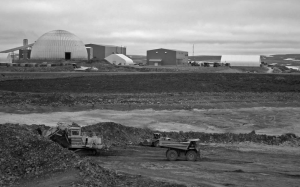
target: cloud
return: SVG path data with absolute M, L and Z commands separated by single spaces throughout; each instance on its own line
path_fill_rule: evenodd
M 146 50 L 154 48 L 173 48 L 191 52 L 193 43 L 197 46 L 194 53 L 199 55 L 224 54 L 260 54 L 291 53 L 298 53 L 300 40 L 300 27 L 298 23 L 300 19 L 300 1 L 296 0 L 213 0 L 113 0 L 91 0 L 87 1 L 79 0 L 53 0 L 49 1 L 43 0 L 14 0 L 5 2 L 6 6 L 0 6 L 0 51 L 21 45 L 23 38 L 28 38 L 30 43 L 46 32 L 58 29 L 68 30 L 76 35 L 86 43 L 106 44 L 127 46 L 128 54 L 146 54 Z

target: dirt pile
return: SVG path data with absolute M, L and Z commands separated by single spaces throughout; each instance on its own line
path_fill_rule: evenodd
M 33 178 L 50 172 L 61 171 L 73 166 L 76 158 L 75 154 L 65 149 L 53 142 L 49 140 L 42 137 L 33 131 L 30 127 L 26 125 L 10 124 L 0 124 L 0 177 L 0 186 L 7 186 L 16 182 L 20 179 L 25 178 Z
M 191 132 L 185 132 L 180 135 L 179 133 L 175 132 L 166 132 L 167 135 L 175 139 L 182 139 L 182 137 L 190 138 L 191 139 L 195 138 L 199 138 L 201 142 L 208 143 L 223 143 L 250 142 L 266 144 L 271 145 L 281 145 L 281 144 L 293 146 L 300 146 L 300 137 L 296 136 L 296 135 L 291 133 L 285 134 L 278 136 L 271 136 L 263 134 L 257 134 L 253 131 L 249 133 L 242 133 L 238 134 L 230 133 L 213 133 Z
M 72 183 L 72 186 L 80 187 L 93 186 L 170 186 L 183 186 L 185 185 L 169 184 L 171 183 L 157 181 L 138 175 L 131 175 L 104 168 L 97 163 L 85 157 L 81 158 L 72 152 L 45 138 L 39 135 L 37 129 L 42 128 L 47 129 L 48 127 L 41 125 L 30 125 L 8 124 L 0 124 L 0 186 L 6 186 L 17 185 L 21 186 L 27 182 L 31 183 L 36 179 L 40 177 L 44 177 L 55 172 L 68 172 L 68 169 L 74 168 L 78 169 L 80 176 L 82 182 L 78 182 Z M 22 184 L 17 184 L 22 180 Z
M 246 142 L 250 142 L 266 144 L 271 145 L 280 145 L 282 144 L 292 146 L 300 146 L 300 138 L 294 134 L 290 133 L 279 136 L 270 136 L 262 134 L 257 134 L 253 131 L 245 134 L 241 133 L 240 134 L 228 133 L 215 133 L 193 132 L 160 132 L 176 141 L 182 141 L 185 139 L 192 139 L 199 138 L 201 142 L 206 143 L 227 143 Z M 109 144 L 114 145 L 138 144 L 143 140 L 148 138 L 152 138 L 154 132 L 158 132 L 159 131 L 153 131 L 149 129 L 145 129 L 125 126 L 111 122 L 105 122 L 83 127 L 84 131 L 95 132 L 104 137 L 104 141 Z
M 82 130 L 86 132 L 96 132 L 98 136 L 99 135 L 102 135 L 104 140 L 105 144 L 110 145 L 118 145 L 137 144 L 144 139 L 152 137 L 153 131 L 149 129 L 145 129 L 132 127 L 123 126 L 123 125 L 112 122 L 105 122 L 103 123 L 99 123 L 97 124 L 84 127 L 83 128 Z

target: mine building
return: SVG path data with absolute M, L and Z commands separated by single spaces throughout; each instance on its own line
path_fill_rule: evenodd
M 229 64 L 231 66 L 236 66 L 253 67 L 260 67 L 261 63 L 261 59 L 260 55 L 222 55 L 221 59 L 221 63 L 224 64 Z
M 126 47 L 120 46 L 109 45 L 91 44 L 87 44 L 84 46 L 92 48 L 93 54 L 93 58 L 99 59 L 100 60 L 104 59 L 112 54 L 121 54 L 126 55 Z
M 88 59 L 87 55 L 87 51 L 83 42 L 75 35 L 67 31 L 61 30 L 55 30 L 46 33 L 39 38 L 34 44 L 32 47 L 31 55 L 31 59 L 42 59 L 57 60 L 61 59 L 70 60 L 86 60 Z
M 10 54 L 12 60 L 17 60 L 30 59 L 31 51 L 33 44 L 32 42 L 32 44 L 28 44 L 28 40 L 26 39 L 23 40 L 23 45 L 19 47 L 14 48 L 3 51 L 0 52 L 1 53 L 5 53 L 3 54 L 7 53 Z M 19 51 L 19 54 L 15 53 L 15 51 Z
M 2 51 L 0 53 L 15 53 L 15 51 L 19 51 L 19 60 L 25 60 L 29 59 L 38 60 L 88 60 L 88 50 L 85 46 L 83 42 L 75 35 L 67 31 L 61 30 L 55 30 L 46 33 L 41 36 L 35 43 L 28 44 L 28 40 L 26 39 L 23 40 L 23 44 L 22 46 Z
M 188 63 L 188 52 L 184 51 L 175 50 L 171 49 L 167 49 L 160 48 L 160 49 L 147 50 L 147 65 L 161 66 L 166 65 L 187 65 Z
M 31 46 L 28 46 L 28 40 L 29 39 L 24 39 L 23 42 L 23 46 L 27 46 L 29 47 L 23 47 L 19 49 L 19 59 L 30 59 L 31 54 L 31 50 L 32 44 Z
M 122 54 L 113 54 L 109 55 L 109 56 L 105 58 L 105 60 L 112 64 L 117 65 L 134 65 L 134 62 L 131 60 L 133 59 L 131 59 L 126 56 Z

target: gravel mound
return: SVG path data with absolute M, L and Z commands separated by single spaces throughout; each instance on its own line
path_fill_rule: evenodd
M 0 124 L 0 177 L 0 186 L 8 186 L 11 184 L 16 183 L 19 179 L 26 178 L 33 178 L 46 173 L 51 172 L 62 171 L 68 168 L 73 166 L 74 160 L 76 160 L 76 155 L 68 150 L 63 148 L 57 144 L 39 135 L 33 131 L 31 127 L 26 125 L 10 124 Z
M 193 132 L 159 132 L 177 141 L 182 141 L 186 139 L 200 139 L 200 142 L 205 143 L 223 143 L 246 142 L 250 142 L 266 144 L 271 145 L 279 145 L 300 146 L 300 137 L 292 133 L 289 133 L 278 136 L 271 136 L 263 134 L 257 134 L 253 131 L 249 133 L 242 133 L 238 134 L 230 133 L 215 133 Z M 83 127 L 83 131 L 95 132 L 99 135 L 102 135 L 106 144 L 111 145 L 115 145 L 138 144 L 145 139 L 152 138 L 154 133 L 160 131 L 154 131 L 149 129 L 145 129 L 125 126 L 112 122 L 105 122 Z
M 103 136 L 103 139 L 106 145 L 122 145 L 133 144 L 137 144 L 144 139 L 146 139 L 152 137 L 154 131 L 153 131 L 149 129 L 145 129 L 132 127 L 128 127 L 123 125 L 112 122 L 102 122 L 104 123 L 100 123 L 93 125 L 83 127 L 83 131 L 88 132 L 96 132 L 98 136 L 99 135 Z
M 72 186 L 80 187 L 93 186 L 146 186 L 155 186 L 176 187 L 183 186 L 185 185 L 167 183 L 167 182 L 156 181 L 149 178 L 138 175 L 132 175 L 124 173 L 120 173 L 103 167 L 97 163 L 85 157 L 81 158 L 72 152 L 45 138 L 39 135 L 38 129 L 47 129 L 48 127 L 41 125 L 30 125 L 8 124 L 0 124 L 0 186 L 7 186 L 16 185 L 23 186 L 19 184 L 20 180 L 25 181 L 34 181 L 37 177 L 41 177 L 56 172 L 63 172 L 74 167 L 79 170 L 82 182 L 76 183 L 72 183 Z M 116 125 L 113 127 L 120 127 L 120 131 L 125 127 L 120 125 Z M 107 132 L 111 130 L 115 133 L 119 131 L 110 128 Z M 141 129 L 130 129 L 137 132 Z M 108 127 L 109 123 L 104 125 L 103 128 Z M 125 140 L 121 138 L 117 141 Z

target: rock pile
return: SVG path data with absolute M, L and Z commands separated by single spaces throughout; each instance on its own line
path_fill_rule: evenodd
M 82 130 L 86 132 L 96 132 L 98 136 L 99 135 L 103 136 L 103 139 L 106 145 L 120 145 L 133 144 L 137 144 L 144 139 L 146 139 L 152 137 L 154 131 L 150 130 L 151 129 L 146 129 L 131 127 L 123 126 L 123 125 L 112 122 L 102 122 L 104 123 L 99 123 L 97 124 L 84 127 L 83 128 Z
M 288 145 L 296 146 L 300 146 L 300 138 L 294 134 L 290 133 L 277 136 L 271 136 L 263 134 L 257 134 L 253 131 L 249 133 L 242 133 L 238 134 L 230 133 L 215 133 L 193 132 L 180 132 L 182 133 L 174 132 L 159 132 L 175 140 L 181 141 L 186 138 L 190 139 L 199 138 L 201 142 L 206 143 L 223 143 L 244 142 L 248 142 L 261 143 L 271 145 L 280 145 L 288 141 Z M 105 142 L 114 145 L 137 144 L 143 140 L 149 138 L 153 138 L 153 133 L 159 131 L 153 131 L 149 129 L 146 129 L 130 127 L 125 126 L 111 122 L 106 122 L 84 127 L 84 131 L 96 132 L 100 135 L 103 135 Z
M 10 124 L 0 124 L 0 186 L 8 186 L 11 184 L 16 183 L 19 179 L 26 178 L 32 178 L 51 172 L 61 171 L 74 166 L 74 160 L 77 159 L 75 154 L 63 148 L 57 144 L 39 135 L 32 130 L 32 128 L 26 125 Z
M 224 143 L 243 142 L 250 142 L 266 144 L 271 145 L 279 145 L 283 144 L 287 142 L 292 146 L 300 146 L 300 137 L 296 136 L 295 134 L 289 133 L 278 136 L 271 136 L 263 134 L 257 134 L 253 131 L 249 133 L 241 133 L 237 134 L 231 133 L 213 133 L 191 132 L 187 132 L 183 133 L 183 136 L 189 138 L 199 138 L 201 142 L 209 143 L 207 142 L 216 143 Z M 179 133 L 169 132 L 171 133 L 166 133 L 169 137 L 178 138 L 183 137 L 178 134 Z
M 0 186 L 7 186 L 16 185 L 20 179 L 29 180 L 33 180 L 38 177 L 55 172 L 62 171 L 75 167 L 79 170 L 82 181 L 83 182 L 75 183 L 71 186 L 81 187 L 100 186 L 107 186 L 111 187 L 116 186 L 152 186 L 179 187 L 184 185 L 173 184 L 165 182 L 156 181 L 139 175 L 132 175 L 118 172 L 104 168 L 96 162 L 92 161 L 88 158 L 81 158 L 72 152 L 45 138 L 39 135 L 38 128 L 43 128 L 47 129 L 47 127 L 39 125 L 30 125 L 32 126 L 15 124 L 0 124 Z M 122 130 L 125 127 L 120 125 L 114 125 L 118 127 Z M 137 132 L 141 129 L 128 128 Z M 102 127 L 104 128 L 111 124 L 107 123 Z M 121 141 L 125 139 L 124 138 L 115 140 Z M 116 129 L 114 133 L 119 132 Z

